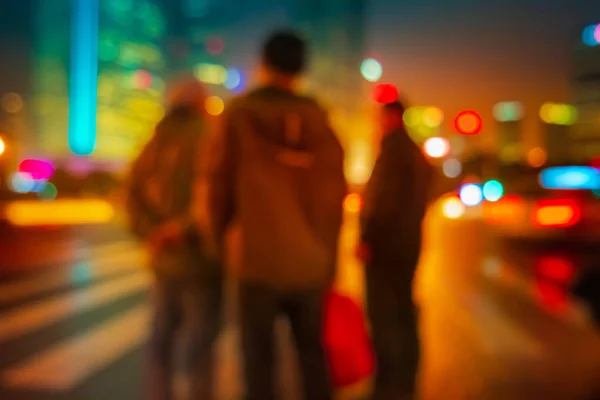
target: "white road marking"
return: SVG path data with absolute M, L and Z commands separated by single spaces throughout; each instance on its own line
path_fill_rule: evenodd
M 86 379 L 94 375 L 143 344 L 147 337 L 149 320 L 149 311 L 147 306 L 142 305 L 118 316 L 89 331 L 68 339 L 60 343 L 44 352 L 9 369 L 2 374 L 2 381 L 5 386 L 14 388 L 42 390 L 64 392 L 74 389 Z
M 134 248 L 125 253 L 111 253 L 99 258 L 94 258 L 88 261 L 78 261 L 72 263 L 72 268 L 58 271 L 56 270 L 49 271 L 21 280 L 0 285 L 0 305 L 25 299 L 31 296 L 70 285 L 86 283 L 105 278 L 132 271 L 139 270 L 144 260 L 142 252 Z
M 54 296 L 10 311 L 0 315 L 0 343 L 34 331 L 75 315 L 81 314 L 129 295 L 141 292 L 149 286 L 150 280 L 150 275 L 144 272 L 139 272 L 125 277 L 71 292 Z

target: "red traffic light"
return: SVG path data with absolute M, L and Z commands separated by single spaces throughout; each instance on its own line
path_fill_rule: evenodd
M 455 128 L 458 133 L 465 135 L 475 135 L 481 132 L 482 128 L 482 119 L 476 112 L 472 111 L 463 111 L 456 116 L 455 123 Z
M 389 84 L 380 84 L 374 87 L 373 94 L 373 99 L 377 102 L 381 104 L 387 104 L 392 103 L 398 100 L 399 93 L 395 85 Z

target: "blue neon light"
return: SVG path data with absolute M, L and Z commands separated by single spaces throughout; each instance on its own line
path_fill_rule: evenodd
M 584 44 L 590 47 L 594 47 L 599 45 L 598 41 L 596 39 L 595 34 L 596 36 L 596 31 L 598 28 L 598 24 L 594 24 L 596 25 L 590 25 L 586 27 L 583 31 L 582 36 L 582 40 Z
M 570 166 L 566 167 L 559 167 L 549 168 L 541 172 L 539 176 L 539 181 L 542 187 L 549 189 L 572 190 L 596 190 L 600 189 L 600 170 L 592 167 L 580 166 Z
M 71 43 L 71 58 L 69 112 L 69 132 L 68 137 L 70 150 L 76 155 L 90 155 L 94 151 L 96 143 L 96 116 L 98 72 L 98 44 L 99 12 L 99 0 L 73 0 Z

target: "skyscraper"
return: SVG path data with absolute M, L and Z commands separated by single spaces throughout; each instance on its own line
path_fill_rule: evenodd
M 37 0 L 35 62 L 36 69 L 33 92 L 36 140 L 33 147 L 44 156 L 59 160 L 69 159 L 72 154 L 86 156 L 92 159 L 120 162 L 127 162 L 146 141 L 154 124 L 162 114 L 161 106 L 165 65 L 161 44 L 166 32 L 163 14 L 157 3 L 151 0 Z
M 583 29 L 582 37 L 578 40 L 574 50 L 573 75 L 572 80 L 574 103 L 577 108 L 578 120 L 569 133 L 571 153 L 574 161 L 585 162 L 600 154 L 600 44 L 596 38 L 600 38 L 600 27 L 596 24 Z

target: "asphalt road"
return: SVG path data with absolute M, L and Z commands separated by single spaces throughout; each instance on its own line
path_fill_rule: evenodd
M 600 382 L 600 328 L 596 328 L 579 305 L 567 296 L 563 286 L 585 267 L 596 262 L 599 256 L 556 246 L 535 248 L 505 242 L 491 235 L 478 217 L 446 220 L 435 207 L 427 220 L 425 247 L 417 279 L 415 298 L 421 308 L 421 328 L 424 354 L 421 377 L 422 398 L 426 400 L 589 399 Z M 117 225 L 75 228 L 18 230 L 2 227 L 0 238 L 0 399 L 5 400 L 122 400 L 143 399 L 143 363 L 150 307 L 148 294 L 152 279 L 144 268 L 144 252 Z M 244 388 L 240 379 L 235 324 L 230 323 L 219 342 L 220 362 L 217 387 L 223 400 L 239 399 Z M 349 215 L 343 232 L 338 288 L 361 301 L 363 293 L 362 268 L 353 258 L 352 250 L 357 234 L 355 218 Z M 282 347 L 282 384 L 285 400 L 297 399 L 293 354 L 287 345 L 286 326 L 280 325 Z M 346 391 L 347 398 L 365 390 L 368 383 Z

